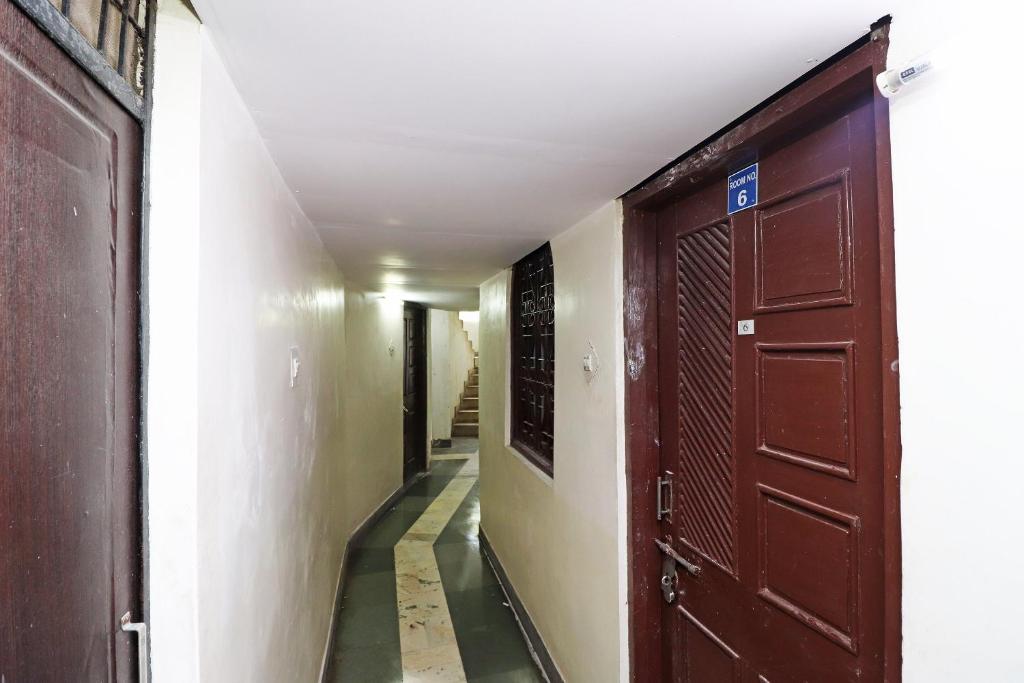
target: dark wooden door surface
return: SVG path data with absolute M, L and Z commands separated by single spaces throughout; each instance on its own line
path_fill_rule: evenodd
M 426 404 L 426 309 L 407 305 L 404 310 L 404 349 L 403 404 L 404 477 L 407 479 L 426 469 L 426 427 L 427 423 Z
M 2 393 L 0 449 L 0 675 L 5 683 L 128 681 L 136 680 L 135 640 L 119 631 L 118 617 L 129 609 L 138 620 L 140 581 L 138 428 L 139 392 L 139 217 L 141 177 L 140 127 L 7 0 L 0 0 L 0 270 Z
M 873 108 L 869 98 L 795 131 L 760 157 L 760 202 L 756 207 L 727 217 L 725 178 L 661 209 L 657 216 L 658 241 L 660 409 L 662 469 L 672 474 L 675 494 L 670 517 L 661 523 L 662 538 L 701 570 L 697 576 L 678 570 L 678 600 L 665 608 L 666 657 L 676 682 L 881 681 L 884 620 L 880 285 Z M 737 334 L 741 321 L 752 321 L 754 334 Z

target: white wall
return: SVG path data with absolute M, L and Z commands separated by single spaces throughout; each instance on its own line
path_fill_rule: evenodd
M 428 339 L 428 388 L 429 436 L 430 440 L 451 438 L 451 409 L 450 402 L 451 386 L 449 354 L 449 312 L 430 308 L 427 315 Z
M 1024 227 L 1015 206 L 1020 187 L 1022 148 L 1017 44 L 1024 14 L 1019 3 L 974 2 L 966 16 L 960 7 L 934 2 L 893 15 L 890 67 L 922 52 L 935 50 L 936 68 L 910 85 L 892 101 L 891 118 L 895 210 L 897 301 L 900 354 L 903 459 L 902 488 L 904 680 L 908 683 L 970 680 L 991 683 L 1021 680 L 1020 638 L 1024 615 L 1024 553 L 1021 548 L 1024 514 L 1019 504 L 1024 458 L 1018 427 L 1024 423 L 1024 372 L 1015 352 L 1024 336 L 1024 320 L 1019 312 Z
M 153 98 L 150 158 L 150 219 L 144 276 L 147 334 L 145 368 L 145 434 L 148 592 L 147 618 L 151 636 L 151 665 L 157 682 L 193 683 L 199 676 L 197 543 L 198 301 L 200 110 L 201 57 L 199 24 L 178 0 L 169 0 L 159 4 L 155 52 L 168 57 L 158 61 Z
M 474 364 L 474 352 L 459 313 L 437 309 L 428 309 L 428 409 L 430 416 L 430 439 L 446 439 L 451 437 L 452 421 L 470 371 Z
M 342 383 L 345 338 L 343 282 L 281 178 L 208 38 L 204 33 L 202 79 L 200 265 L 200 323 L 199 522 L 200 674 L 205 681 L 311 680 L 317 675 L 332 606 L 331 599 L 345 540 L 336 492 L 341 482 L 339 466 L 343 442 L 343 414 L 338 390 Z M 289 350 L 297 346 L 302 363 L 296 387 L 289 387 Z
M 458 316 L 461 321 L 470 341 L 472 347 L 475 351 L 479 349 L 479 311 L 460 311 Z
M 341 497 L 347 534 L 353 530 L 352 523 L 361 521 L 402 483 L 403 419 L 403 302 L 365 293 L 348 286 L 345 299 L 346 350 L 347 364 L 345 379 L 338 391 L 344 398 L 346 432 L 343 485 L 336 493 Z
M 481 508 L 483 529 L 566 681 L 624 681 L 628 664 L 626 640 L 625 468 L 624 463 L 622 309 L 622 220 L 619 202 L 610 203 L 551 241 L 555 278 L 555 454 L 553 479 L 541 473 L 507 445 L 509 272 L 500 272 L 481 287 L 480 332 L 481 397 Z M 581 363 L 592 342 L 601 366 L 591 382 L 585 377 Z
M 283 181 L 209 37 L 176 0 L 160 6 L 153 137 L 153 198 L 148 277 L 151 341 L 148 371 L 149 549 L 153 671 L 155 681 L 275 682 L 317 680 L 322 666 L 344 547 L 352 531 L 402 482 L 401 371 L 402 307 L 348 287 Z M 289 352 L 297 347 L 301 363 L 296 387 L 289 387 Z

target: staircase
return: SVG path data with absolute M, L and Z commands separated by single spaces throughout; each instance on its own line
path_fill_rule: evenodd
M 471 437 L 478 438 L 479 434 L 479 372 L 477 355 L 474 359 L 474 366 L 464 387 L 452 426 L 452 437 Z

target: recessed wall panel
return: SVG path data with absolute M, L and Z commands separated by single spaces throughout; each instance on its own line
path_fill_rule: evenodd
M 686 610 L 680 608 L 679 612 L 682 617 L 680 632 L 680 650 L 683 669 L 682 683 L 740 683 L 743 675 L 739 655 L 715 635 Z
M 826 345 L 757 345 L 757 440 L 759 454 L 788 461 L 796 465 L 852 479 L 856 476 L 855 462 L 853 387 L 853 344 L 840 342 Z
M 764 312 L 851 304 L 853 300 L 851 246 L 848 201 L 848 183 L 845 173 L 788 195 L 756 209 L 755 230 L 756 312 Z
M 858 612 L 857 587 L 858 580 L 857 549 L 858 518 L 765 486 L 759 486 L 759 539 L 760 549 L 759 596 L 815 631 L 855 653 Z

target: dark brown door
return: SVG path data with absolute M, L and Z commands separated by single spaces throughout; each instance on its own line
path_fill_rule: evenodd
M 426 310 L 422 307 L 406 304 L 404 311 L 404 378 L 403 382 L 404 444 L 404 477 L 407 479 L 426 469 L 427 425 L 426 402 Z
M 135 641 L 119 630 L 118 616 L 130 610 L 137 621 L 140 617 L 140 534 L 138 442 L 139 378 L 139 230 L 141 139 L 139 126 L 7 0 L 0 0 L 0 264 L 2 421 L 0 432 L 0 675 L 5 683 L 136 680 Z
M 880 258 L 873 107 L 869 96 L 786 133 L 785 142 L 760 151 L 758 205 L 727 217 L 725 177 L 661 209 L 657 215 L 658 246 L 661 467 L 673 480 L 674 502 L 661 527 L 662 538 L 700 571 L 677 570 L 677 601 L 664 609 L 666 647 L 674 680 L 698 683 L 733 681 L 881 681 L 884 627 L 882 417 L 881 413 Z M 744 320 L 753 334 L 740 334 Z

